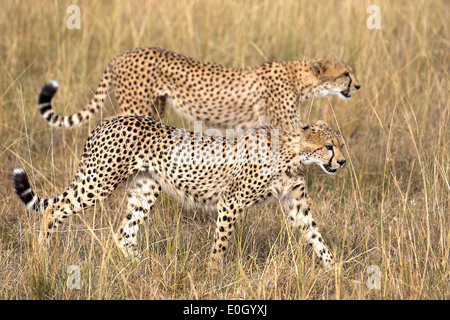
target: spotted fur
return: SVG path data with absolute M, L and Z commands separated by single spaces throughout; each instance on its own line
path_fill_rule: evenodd
M 229 128 L 244 129 L 270 124 L 275 126 L 286 125 L 298 119 L 298 103 L 314 97 L 338 96 L 347 101 L 360 87 L 352 68 L 343 62 L 324 60 L 296 61 L 270 61 L 261 65 L 244 68 L 229 68 L 221 65 L 199 61 L 172 52 L 157 48 L 136 48 L 117 56 L 106 69 L 93 98 L 80 112 L 69 116 L 61 116 L 56 114 L 45 94 L 49 89 L 56 91 L 58 86 L 56 81 L 49 82 L 44 88 L 39 98 L 39 106 L 42 116 L 51 125 L 57 127 L 73 128 L 88 120 L 91 116 L 99 111 L 104 104 L 110 90 L 115 86 L 115 94 L 121 110 L 120 115 L 140 115 L 160 119 L 164 116 L 167 104 L 188 119 L 200 121 L 207 126 L 223 130 Z
M 248 130 L 241 136 L 228 139 L 175 128 L 142 116 L 120 116 L 105 122 L 93 131 L 85 144 L 77 172 L 68 188 L 60 195 L 52 199 L 42 199 L 31 188 L 25 171 L 21 169 L 14 170 L 14 183 L 16 192 L 28 209 L 43 212 L 44 216 L 42 239 L 48 238 L 69 216 L 80 212 L 107 198 L 120 183 L 131 179 L 127 209 L 116 236 L 119 247 L 128 255 L 136 255 L 136 237 L 139 227 L 152 211 L 162 190 L 190 206 L 198 206 L 212 210 L 218 214 L 212 254 L 214 266 L 220 261 L 229 246 L 228 242 L 241 213 L 247 208 L 276 199 L 282 203 L 293 227 L 301 230 L 307 243 L 311 245 L 319 258 L 327 266 L 333 262 L 333 256 L 325 244 L 310 210 L 311 201 L 308 194 L 304 171 L 305 165 L 318 164 L 327 174 L 333 174 L 346 163 L 342 151 L 344 143 L 342 136 L 320 120 L 316 125 L 294 124 L 276 129 L 271 126 Z

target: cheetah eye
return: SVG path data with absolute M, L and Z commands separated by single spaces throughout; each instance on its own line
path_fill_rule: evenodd
M 348 78 L 350 78 L 349 72 L 345 72 L 343 75 Z
M 332 145 L 325 145 L 326 149 L 328 150 L 332 150 Z
M 345 145 L 344 143 L 341 147 L 341 149 L 342 151 Z

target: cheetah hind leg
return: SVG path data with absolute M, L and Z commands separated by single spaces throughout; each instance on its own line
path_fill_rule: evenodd
M 38 245 L 40 249 L 47 249 L 50 242 L 51 235 L 53 231 L 52 229 L 53 229 L 55 219 L 53 219 L 53 207 L 51 203 L 44 211 L 43 216 L 41 223 L 41 229 L 39 233 L 38 240 Z
M 161 191 L 161 187 L 156 181 L 140 173 L 136 175 L 131 183 L 130 189 L 128 193 L 128 199 L 126 216 L 124 217 L 116 234 L 116 239 L 119 247 L 126 257 L 138 258 L 137 249 L 137 233 L 139 229 L 139 225 L 148 218 L 148 213 L 152 210 Z

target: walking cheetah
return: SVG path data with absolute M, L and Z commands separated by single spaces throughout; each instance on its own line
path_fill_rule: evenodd
M 292 124 L 278 128 L 267 126 L 249 130 L 239 137 L 227 138 L 174 128 L 145 116 L 118 116 L 105 122 L 92 131 L 84 147 L 78 170 L 69 186 L 61 195 L 51 199 L 42 199 L 31 189 L 26 172 L 21 169 L 14 169 L 14 184 L 16 192 L 28 209 L 44 213 L 42 239 L 48 238 L 69 216 L 91 207 L 95 203 L 108 197 L 119 184 L 129 178 L 136 180 L 128 194 L 128 209 L 116 235 L 118 245 L 126 255 L 136 255 L 136 236 L 140 224 L 146 220 L 162 190 L 191 206 L 195 205 L 210 209 L 218 213 L 212 253 L 213 266 L 219 264 L 226 250 L 236 222 L 243 210 L 257 204 L 262 204 L 277 198 L 286 210 L 292 227 L 301 229 L 306 240 L 313 248 L 318 257 L 328 267 L 333 261 L 332 253 L 325 244 L 310 211 L 311 201 L 307 192 L 305 177 L 305 165 L 318 164 L 327 174 L 333 174 L 347 162 L 342 152 L 344 141 L 341 135 L 320 120 L 314 125 Z M 53 86 L 45 88 L 50 99 L 55 92 Z
M 270 61 L 261 65 L 244 68 L 229 68 L 221 65 L 195 60 L 172 52 L 157 48 L 136 48 L 115 57 L 106 69 L 93 98 L 80 112 L 69 116 L 57 115 L 50 104 L 46 102 L 46 97 L 39 97 L 39 108 L 43 117 L 52 126 L 70 128 L 75 127 L 88 120 L 93 114 L 97 113 L 104 104 L 110 89 L 114 86 L 117 100 L 121 110 L 120 115 L 142 115 L 161 120 L 166 111 L 166 102 L 187 119 L 201 121 L 206 126 L 223 130 L 227 128 L 246 129 L 268 124 L 275 126 L 286 125 L 298 119 L 297 106 L 299 102 L 316 97 L 338 96 L 346 101 L 361 87 L 351 67 L 344 62 L 325 60 L 295 61 Z M 56 80 L 49 83 L 56 87 Z

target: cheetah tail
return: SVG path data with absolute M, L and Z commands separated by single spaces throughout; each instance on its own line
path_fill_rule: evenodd
M 96 91 L 94 96 L 88 104 L 79 112 L 68 116 L 64 116 L 56 114 L 51 104 L 52 99 L 58 88 L 58 83 L 54 80 L 47 83 L 42 89 L 39 95 L 38 104 L 42 117 L 47 121 L 49 125 L 55 127 L 74 128 L 89 120 L 92 115 L 97 113 L 103 107 L 109 91 L 112 86 L 111 64 L 105 71 Z
M 26 172 L 22 169 L 14 169 L 14 173 L 13 178 L 14 186 L 16 193 L 25 205 L 28 210 L 33 210 L 40 213 L 40 208 L 42 203 L 44 210 L 48 205 L 48 199 L 41 200 L 33 191 L 30 185 L 28 177 Z

